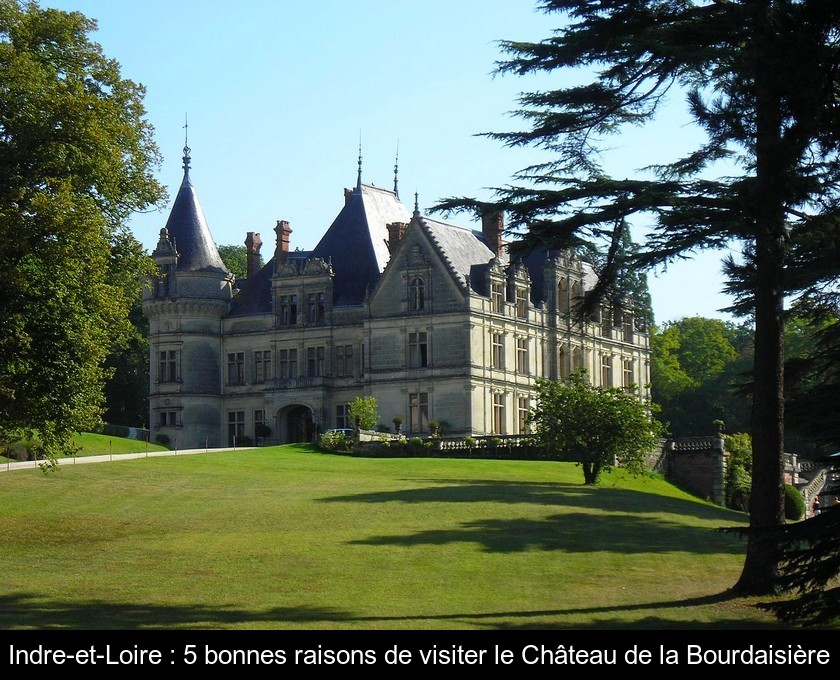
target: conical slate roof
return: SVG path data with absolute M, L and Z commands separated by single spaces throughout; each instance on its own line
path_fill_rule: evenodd
M 166 226 L 170 240 L 175 246 L 179 255 L 177 267 L 177 271 L 212 271 L 223 272 L 227 271 L 212 237 L 195 189 L 191 183 L 189 176 L 190 160 L 189 147 L 184 148 L 184 176 L 170 213 Z

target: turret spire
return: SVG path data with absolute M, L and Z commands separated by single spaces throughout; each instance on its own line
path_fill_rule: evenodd
M 362 175 L 362 141 L 361 132 L 360 130 L 359 141 L 358 166 L 357 183 L 356 189 L 361 191 Z
M 397 148 L 395 160 L 394 171 L 394 194 L 399 198 L 398 185 L 398 173 L 399 151 L 399 140 L 397 143 Z
M 190 154 L 191 150 L 188 144 L 188 123 L 187 114 L 185 114 L 185 125 L 183 126 L 185 130 L 185 143 L 183 151 L 184 152 L 183 161 L 183 167 L 185 174 L 185 179 L 187 179 L 189 173 L 191 158 Z

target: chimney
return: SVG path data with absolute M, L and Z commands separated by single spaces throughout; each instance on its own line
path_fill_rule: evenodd
M 490 248 L 497 256 L 501 254 L 502 250 L 502 237 L 504 230 L 504 218 L 501 212 L 493 211 L 495 212 L 487 212 L 482 214 L 482 232 Z
M 345 187 L 344 192 L 345 206 L 349 203 L 352 196 L 354 192 L 354 190 L 346 188 Z
M 287 220 L 278 220 L 275 229 L 277 236 L 277 240 L 275 252 L 275 264 L 284 263 L 288 257 L 289 249 L 290 235 L 292 231 Z
M 394 222 L 386 225 L 387 227 L 389 237 L 388 242 L 389 251 L 393 254 L 403 238 L 408 225 L 406 223 Z
M 260 267 L 260 251 L 262 243 L 259 233 L 247 232 L 245 243 L 247 262 L 247 280 L 252 280 L 256 274 Z

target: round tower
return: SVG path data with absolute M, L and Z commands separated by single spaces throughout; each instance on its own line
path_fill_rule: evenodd
M 158 266 L 159 273 L 144 292 L 143 311 L 149 322 L 150 380 L 150 438 L 180 449 L 222 446 L 221 321 L 228 311 L 232 295 L 233 275 L 227 271 L 212 237 L 195 190 L 190 180 L 190 148 L 184 146 L 184 176 L 167 221 L 152 256 Z

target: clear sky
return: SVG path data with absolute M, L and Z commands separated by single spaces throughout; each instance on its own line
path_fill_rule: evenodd
M 187 116 L 192 160 L 191 176 L 217 244 L 243 243 L 247 231 L 261 232 L 266 260 L 272 255 L 276 220 L 291 222 L 293 248 L 311 249 L 343 206 L 343 188 L 355 186 L 359 145 L 361 138 L 364 182 L 393 188 L 395 156 L 399 153 L 399 194 L 410 209 L 417 191 L 421 212 L 449 195 L 491 199 L 491 187 L 504 186 L 518 170 L 540 159 L 536 149 L 507 149 L 478 133 L 519 129 L 521 122 L 511 117 L 517 94 L 541 83 L 551 88 L 564 84 L 558 74 L 544 79 L 492 76 L 500 39 L 540 41 L 557 27 L 558 17 L 539 13 L 529 0 L 194 0 L 42 0 L 40 5 L 79 11 L 99 22 L 94 38 L 122 67 L 123 75 L 147 86 L 146 106 L 164 161 L 158 176 L 173 197 L 182 178 L 181 157 Z M 711 251 L 649 276 L 657 324 L 693 315 L 726 317 L 716 311 L 730 303 L 721 292 L 721 253 Z M 614 138 L 608 168 L 613 174 L 631 176 L 637 168 L 667 160 L 696 143 L 695 130 L 673 114 L 655 125 Z M 169 209 L 135 217 L 130 225 L 138 239 L 151 250 Z M 468 226 L 467 216 L 451 220 Z

